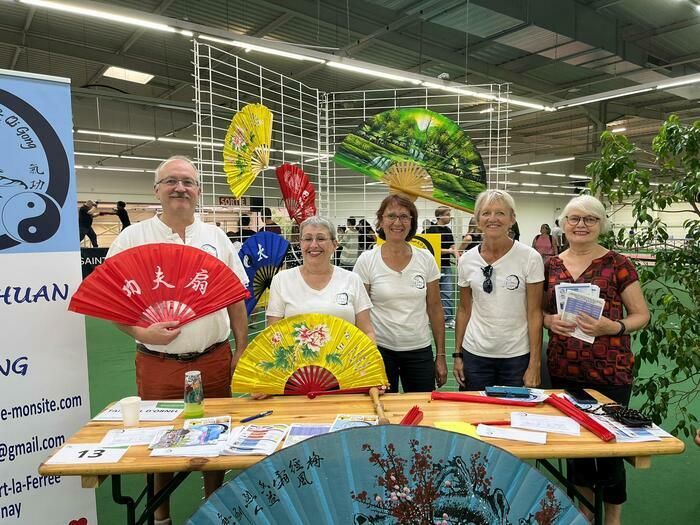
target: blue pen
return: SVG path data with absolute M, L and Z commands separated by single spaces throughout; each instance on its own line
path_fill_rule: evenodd
M 273 410 L 268 410 L 264 412 L 263 412 L 244 418 L 239 421 L 242 423 L 248 422 L 250 421 L 270 415 L 273 413 Z

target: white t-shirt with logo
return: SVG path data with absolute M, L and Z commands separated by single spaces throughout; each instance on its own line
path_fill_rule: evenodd
M 355 325 L 355 318 L 357 314 L 372 307 L 372 304 L 361 280 L 358 275 L 344 269 L 334 266 L 332 276 L 328 284 L 321 290 L 316 290 L 307 285 L 303 278 L 299 267 L 281 271 L 272 280 L 266 315 L 284 318 L 307 313 L 318 313 L 330 315 L 344 319 Z
M 406 351 L 424 348 L 432 344 L 432 337 L 427 310 L 427 284 L 440 279 L 440 273 L 434 258 L 428 251 L 411 246 L 412 256 L 407 266 L 400 272 L 390 269 L 382 259 L 380 246 L 362 253 L 353 269 L 370 288 L 370 296 L 373 306 L 370 314 L 378 345 L 394 351 Z
M 462 344 L 465 350 L 478 356 L 497 358 L 508 358 L 520 356 L 529 353 L 526 285 L 544 281 L 544 267 L 541 255 L 532 248 L 515 240 L 513 245 L 509 251 L 492 265 L 493 269 L 492 276 L 493 290 L 490 294 L 483 291 L 483 284 L 485 280 L 482 270 L 487 265 L 478 249 L 469 250 L 460 257 L 458 265 L 458 286 L 471 288 L 472 300 L 471 315 Z
M 197 219 L 185 229 L 185 241 L 155 215 L 153 218 L 136 223 L 123 230 L 113 242 L 106 257 L 113 256 L 127 249 L 147 244 L 158 243 L 166 243 L 183 244 L 198 248 L 218 258 L 233 270 L 245 287 L 249 281 L 240 260 L 234 251 L 231 243 L 222 230 L 214 225 L 206 224 Z M 177 354 L 199 352 L 216 343 L 228 338 L 230 331 L 230 323 L 227 311 L 225 308 L 184 325 L 180 334 L 169 345 L 145 345 L 150 349 L 157 352 Z

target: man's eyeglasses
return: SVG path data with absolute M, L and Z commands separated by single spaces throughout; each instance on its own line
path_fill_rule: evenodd
M 315 237 L 307 237 L 305 236 L 300 239 L 301 242 L 309 244 L 313 243 L 315 241 L 319 244 L 332 240 L 328 237 L 322 237 L 324 236 Z
M 382 216 L 386 219 L 391 222 L 395 222 L 398 220 L 403 223 L 408 223 L 412 220 L 412 216 L 407 214 L 401 214 L 399 215 L 392 213 L 385 215 Z
M 483 274 L 485 279 L 482 285 L 483 292 L 490 294 L 493 290 L 493 283 L 491 278 L 493 274 L 493 266 L 489 265 L 481 268 Z
M 180 183 L 186 188 L 191 189 L 199 186 L 199 182 L 197 180 L 190 178 L 179 179 L 174 177 L 169 177 L 156 182 L 156 185 L 161 184 L 168 187 L 176 187 Z
M 583 217 L 577 216 L 565 216 L 567 223 L 571 226 L 577 226 L 582 219 L 583 223 L 587 226 L 592 226 L 599 222 L 600 218 L 592 216 L 587 216 Z

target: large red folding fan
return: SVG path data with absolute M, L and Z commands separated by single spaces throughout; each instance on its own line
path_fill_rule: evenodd
M 315 190 L 304 171 L 298 166 L 287 163 L 280 165 L 276 170 L 276 174 L 285 204 L 290 217 L 299 224 L 309 217 L 316 215 L 315 196 Z
M 180 244 L 148 244 L 126 250 L 108 259 L 85 279 L 71 299 L 69 310 L 127 325 L 147 327 L 156 322 L 177 321 L 182 325 L 221 309 L 248 297 L 249 293 L 232 270 L 222 261 L 200 249 Z

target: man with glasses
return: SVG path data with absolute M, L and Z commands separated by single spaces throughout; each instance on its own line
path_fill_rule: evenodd
M 118 328 L 130 335 L 137 341 L 136 376 L 138 394 L 144 400 L 182 399 L 185 371 L 201 370 L 205 397 L 230 397 L 230 383 L 235 365 L 247 346 L 247 317 L 244 302 L 242 301 L 180 327 L 177 322 L 158 322 L 146 328 L 117 324 Z M 244 269 L 224 231 L 212 224 L 205 224 L 194 216 L 200 193 L 199 175 L 191 160 L 183 156 L 174 156 L 161 163 L 155 170 L 154 192 L 162 207 L 162 213 L 123 230 L 115 240 L 108 253 L 108 258 L 132 247 L 153 243 L 168 243 L 183 244 L 201 249 L 225 262 L 245 285 L 248 280 Z M 203 472 L 206 497 L 222 484 L 224 472 Z M 156 524 L 170 525 L 168 501 L 155 512 Z M 155 474 L 155 487 L 158 492 L 170 481 L 172 474 Z M 232 330 L 236 349 L 232 356 L 228 338 Z
M 435 209 L 436 224 L 425 229 L 423 233 L 437 233 L 441 235 L 441 266 L 440 293 L 442 304 L 444 309 L 445 325 L 447 328 L 454 329 L 455 325 L 455 309 L 454 305 L 455 283 L 455 275 L 452 257 L 458 258 L 459 254 L 456 248 L 453 233 L 449 226 L 452 219 L 450 208 L 442 206 Z

